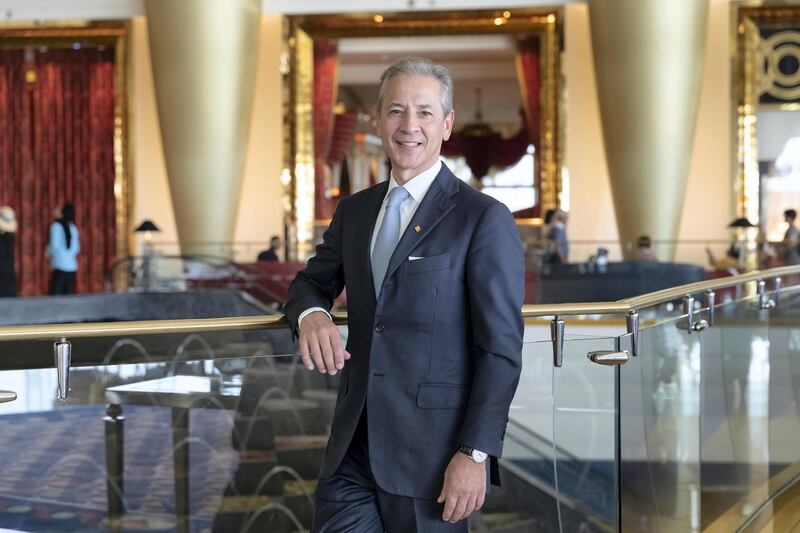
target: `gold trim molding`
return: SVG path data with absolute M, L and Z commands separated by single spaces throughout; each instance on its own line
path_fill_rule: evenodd
M 129 48 L 130 28 L 128 22 L 114 21 L 93 22 L 83 21 L 55 21 L 45 24 L 12 23 L 0 25 L 0 47 L 16 47 L 28 45 L 71 46 L 76 40 L 91 45 L 113 46 L 115 51 L 115 82 L 114 127 L 113 141 L 114 167 L 115 224 L 116 242 L 115 254 L 117 259 L 129 256 L 133 247 L 130 216 L 133 211 L 133 202 L 130 179 L 132 172 L 128 146 L 128 98 L 130 90 L 129 79 Z M 113 281 L 114 290 L 123 290 L 128 278 L 121 271 Z
M 563 39 L 561 8 L 539 9 L 518 9 L 498 10 L 396 13 L 367 13 L 338 15 L 289 16 L 285 29 L 287 48 L 282 64 L 287 66 L 284 76 L 284 147 L 284 166 L 281 178 L 284 186 L 284 216 L 289 257 L 295 260 L 303 260 L 312 253 L 315 226 L 314 205 L 313 130 L 311 120 L 313 72 L 313 39 L 325 39 L 371 37 L 495 34 L 517 34 L 538 36 L 541 41 L 541 100 L 539 177 L 541 194 L 539 201 L 542 211 L 559 206 L 561 187 L 561 172 L 563 156 L 560 110 L 561 94 L 560 55 Z
M 797 28 L 800 23 L 800 6 L 780 5 L 754 5 L 750 2 L 733 6 L 735 50 L 733 77 L 735 125 L 737 142 L 735 156 L 735 165 L 736 171 L 735 184 L 736 212 L 738 217 L 746 217 L 752 222 L 757 224 L 759 220 L 760 204 L 760 181 L 757 144 L 757 112 L 759 108 L 775 108 L 794 107 L 777 104 L 759 105 L 759 99 L 763 56 L 760 52 L 761 44 L 760 30 L 764 29 Z

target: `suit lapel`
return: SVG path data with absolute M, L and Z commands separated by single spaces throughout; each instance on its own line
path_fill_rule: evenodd
M 390 260 L 386 275 L 384 280 L 389 279 L 413 250 L 423 241 L 443 218 L 455 207 L 455 203 L 450 199 L 451 195 L 456 193 L 458 189 L 458 183 L 452 180 L 457 180 L 446 166 L 442 164 L 442 169 L 437 176 L 408 225 L 396 247 Z M 415 231 L 416 226 L 420 226 L 420 232 Z
M 357 279 L 363 282 L 363 289 L 368 295 L 368 305 L 374 310 L 376 303 L 371 265 L 371 238 L 379 212 L 387 191 L 389 182 L 388 180 L 374 188 L 370 195 L 365 197 L 363 206 L 359 206 L 358 211 L 359 215 L 355 238 L 355 249 L 359 255 L 357 259 Z

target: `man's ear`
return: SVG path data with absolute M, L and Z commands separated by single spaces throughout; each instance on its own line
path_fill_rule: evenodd
M 449 114 L 445 118 L 445 125 L 444 129 L 443 140 L 448 140 L 451 134 L 455 115 L 454 110 L 451 110 Z

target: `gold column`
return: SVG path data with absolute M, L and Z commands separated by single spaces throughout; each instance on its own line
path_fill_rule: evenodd
M 673 241 L 677 239 L 692 146 L 708 15 L 708 0 L 588 0 L 596 78 L 606 152 L 620 238 L 623 243 L 633 241 L 640 235 L 647 234 L 654 240 Z M 661 259 L 672 259 L 675 249 L 671 245 Z M 634 248 L 625 255 L 636 252 Z
M 162 139 L 177 229 L 183 253 L 208 253 L 202 242 L 228 242 L 232 240 L 239 201 L 244 160 L 252 108 L 261 14 L 261 1 L 255 0 L 145 0 L 151 55 Z

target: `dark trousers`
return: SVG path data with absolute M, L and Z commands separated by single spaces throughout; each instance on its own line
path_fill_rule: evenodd
M 419 499 L 387 493 L 377 486 L 370 468 L 365 410 L 362 414 L 355 435 L 341 464 L 333 476 L 320 480 L 314 495 L 315 511 L 312 533 L 384 533 L 466 533 L 468 529 L 467 519 L 454 524 L 442 520 L 443 506 L 435 501 Z
M 54 269 L 52 272 L 52 276 L 49 295 L 60 295 L 73 294 L 75 291 L 75 282 L 76 272 L 70 272 Z

